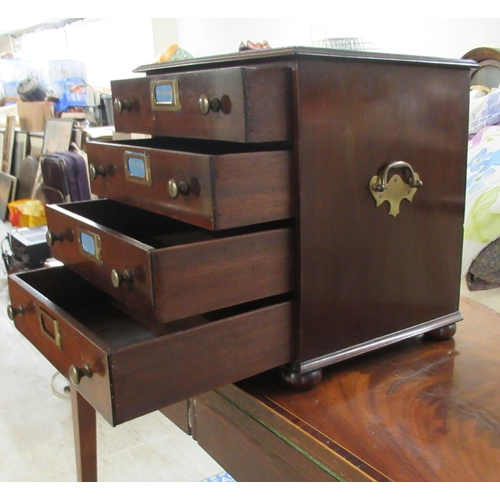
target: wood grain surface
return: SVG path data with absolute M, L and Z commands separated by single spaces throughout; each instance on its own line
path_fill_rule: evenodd
M 498 374 L 500 370 L 500 314 L 467 298 L 462 298 L 461 309 L 464 318 L 454 339 L 440 342 L 425 341 L 417 337 L 324 369 L 324 381 L 316 388 L 306 393 L 296 393 L 283 387 L 272 372 L 251 380 L 243 387 L 285 419 L 301 426 L 312 439 L 322 441 L 325 445 L 345 450 L 346 459 L 355 456 L 394 481 L 500 481 L 500 398 L 498 390 Z

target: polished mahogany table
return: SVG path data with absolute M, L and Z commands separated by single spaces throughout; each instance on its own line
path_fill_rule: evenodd
M 500 314 L 464 296 L 461 301 L 462 321 L 454 338 L 443 341 L 430 341 L 415 337 L 371 353 L 332 366 L 325 370 L 323 382 L 312 390 L 300 393 L 284 388 L 275 372 L 268 372 L 237 384 L 224 387 L 162 411 L 186 431 L 238 481 L 433 481 L 500 481 L 500 393 L 498 387 L 500 368 Z

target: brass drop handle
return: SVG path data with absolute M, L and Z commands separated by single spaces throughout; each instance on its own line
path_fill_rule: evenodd
M 179 195 L 187 196 L 190 192 L 190 187 L 187 183 L 183 181 L 177 182 L 173 179 L 170 179 L 168 185 L 168 194 L 172 199 L 176 199 Z
M 132 105 L 131 101 L 127 100 L 123 100 L 123 101 L 117 98 L 115 98 L 113 102 L 113 107 L 115 112 L 118 114 L 122 113 L 122 111 L 131 111 L 132 107 Z
M 99 176 L 105 177 L 106 175 L 106 169 L 102 166 L 97 166 L 97 167 L 92 164 L 89 167 L 89 171 L 91 179 L 94 180 Z
M 388 164 L 384 169 L 381 175 L 378 176 L 378 182 L 375 182 L 372 186 L 372 190 L 379 192 L 384 192 L 387 188 L 387 180 L 388 174 L 391 169 L 399 168 L 403 168 L 409 170 L 410 174 L 408 185 L 412 188 L 418 189 L 423 185 L 422 181 L 418 178 L 410 164 L 402 161 L 396 161 Z
M 132 271 L 128 270 L 126 270 L 122 273 L 121 273 L 115 269 L 113 269 L 111 273 L 111 280 L 114 287 L 118 289 L 121 285 L 124 282 L 129 284 L 133 282 L 133 275 Z
M 220 99 L 216 98 L 211 99 L 205 95 L 201 95 L 198 100 L 199 108 L 202 114 L 207 115 L 210 111 L 215 112 L 220 111 L 221 107 L 221 103 Z
M 419 176 L 413 169 L 410 164 L 402 161 L 394 161 L 385 166 L 381 174 L 373 176 L 370 180 L 369 185 L 370 191 L 376 202 L 376 206 L 378 207 L 387 201 L 390 207 L 389 214 L 394 217 L 398 215 L 400 211 L 400 203 L 405 199 L 411 202 L 417 190 L 423 186 Z M 391 169 L 397 169 L 395 168 L 409 170 L 409 180 L 407 184 L 399 175 L 395 174 L 388 180 L 388 175 Z
M 83 378 L 87 377 L 88 378 L 92 378 L 92 373 L 89 366 L 86 364 L 81 368 L 79 368 L 75 365 L 71 365 L 69 369 L 69 379 L 73 385 L 78 386 Z
M 22 306 L 15 308 L 11 305 L 8 305 L 7 309 L 7 313 L 8 317 L 11 321 L 14 321 L 15 317 L 18 316 L 24 316 L 25 312 L 25 308 Z
M 49 230 L 46 233 L 46 241 L 49 246 L 53 246 L 56 241 L 62 241 L 64 240 L 64 236 L 62 232 L 53 232 Z

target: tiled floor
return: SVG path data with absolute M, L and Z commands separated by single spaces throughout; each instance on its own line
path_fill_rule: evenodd
M 7 317 L 8 291 L 3 263 L 0 267 L 0 479 L 0 482 L 17 482 L 76 481 L 72 427 L 70 398 L 58 396 L 66 384 L 61 376 L 54 377 L 56 371 L 14 327 Z M 134 482 L 149 481 L 192 482 L 203 481 L 223 472 L 222 468 L 201 449 L 192 438 L 186 435 L 159 412 L 151 414 L 113 428 L 98 415 L 98 467 L 99 481 L 117 482 L 124 481 Z

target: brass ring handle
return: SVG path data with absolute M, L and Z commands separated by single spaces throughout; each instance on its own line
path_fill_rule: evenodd
M 75 365 L 71 365 L 69 369 L 69 379 L 73 385 L 78 386 L 84 377 L 90 378 L 92 377 L 92 373 L 89 366 L 86 364 L 81 368 L 79 368 Z
M 133 275 L 132 271 L 126 269 L 123 273 L 119 273 L 116 269 L 113 269 L 111 273 L 111 280 L 114 287 L 118 289 L 121 285 L 124 282 L 129 284 L 133 282 Z
M 18 316 L 24 316 L 25 312 L 25 308 L 22 306 L 15 308 L 11 305 L 8 305 L 7 310 L 8 318 L 12 321 L 14 321 L 15 317 Z
M 173 179 L 170 179 L 168 185 L 168 194 L 172 199 L 176 199 L 179 195 L 187 196 L 190 192 L 190 188 L 187 183 L 183 181 L 177 182 Z
M 106 169 L 102 166 L 97 166 L 97 167 L 92 164 L 89 167 L 90 179 L 94 180 L 99 176 L 105 177 L 106 175 Z
M 199 107 L 202 114 L 207 115 L 210 111 L 215 112 L 220 111 L 221 107 L 221 103 L 220 99 L 216 98 L 211 99 L 205 95 L 201 95 L 198 101 Z
M 373 191 L 382 192 L 387 189 L 387 180 L 388 174 L 391 169 L 398 168 L 404 168 L 410 170 L 410 177 L 408 185 L 413 188 L 419 189 L 423 184 L 421 180 L 416 176 L 414 171 L 410 164 L 402 161 L 396 161 L 388 164 L 384 169 L 382 173 L 378 178 L 378 182 L 374 183 L 372 186 Z
M 46 241 L 49 246 L 53 246 L 56 241 L 62 241 L 64 240 L 64 236 L 62 232 L 53 232 L 49 230 L 46 233 Z
M 132 103 L 128 100 L 123 100 L 123 101 L 117 98 L 113 100 L 113 107 L 114 111 L 118 114 L 125 110 L 127 111 L 131 111 L 132 107 Z
M 423 184 L 418 174 L 413 169 L 409 163 L 401 161 L 395 161 L 386 165 L 380 175 L 376 175 L 371 178 L 369 184 L 370 191 L 378 207 L 387 200 L 390 208 L 389 215 L 394 217 L 399 214 L 401 201 L 405 199 L 412 202 L 414 196 L 417 191 Z M 397 174 L 393 175 L 388 182 L 388 175 L 390 170 L 396 168 L 408 170 L 410 175 L 408 184 Z

